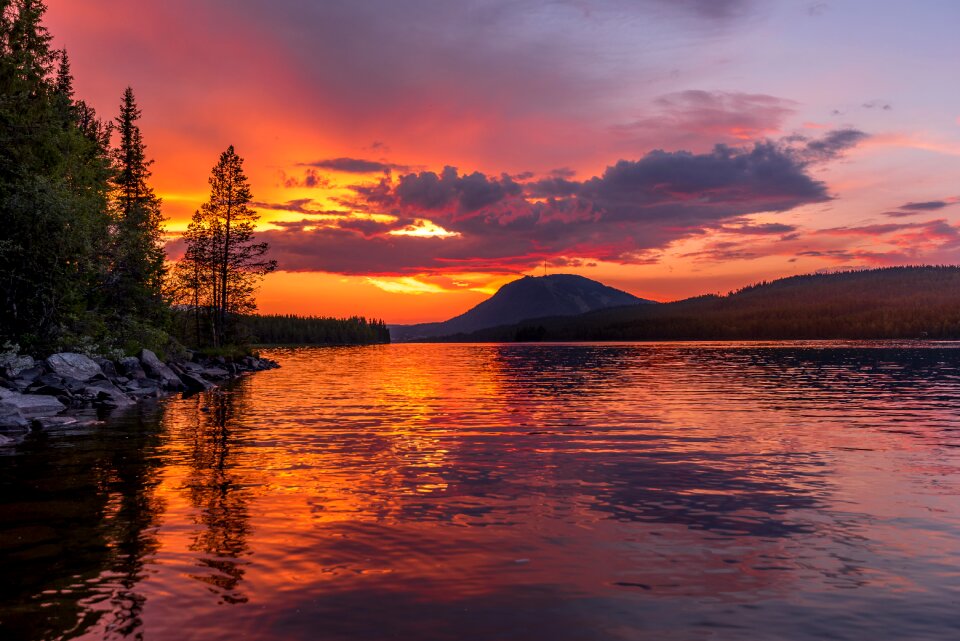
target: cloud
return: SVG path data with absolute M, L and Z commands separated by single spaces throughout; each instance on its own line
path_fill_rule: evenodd
M 745 147 L 718 146 L 706 153 L 654 151 L 636 160 L 619 160 L 595 177 L 581 181 L 553 177 L 521 183 L 507 174 L 461 173 L 454 167 L 382 178 L 377 183 L 353 186 L 354 196 L 342 202 L 363 215 L 318 225 L 309 221 L 262 233 L 263 239 L 271 243 L 283 269 L 371 275 L 408 275 L 426 272 L 521 271 L 543 260 L 610 261 L 628 264 L 648 263 L 670 243 L 716 231 L 756 238 L 797 234 L 795 226 L 777 222 L 751 223 L 749 215 L 781 212 L 831 199 L 826 185 L 808 173 L 813 162 L 822 162 L 855 143 L 858 137 L 828 135 L 812 161 L 808 149 L 817 141 L 765 141 Z M 399 235 L 395 232 L 417 228 L 419 220 L 450 233 L 443 236 Z
M 453 206 L 460 212 L 471 212 L 496 203 L 510 196 L 520 196 L 521 186 L 505 173 L 499 178 L 490 178 L 479 172 L 461 176 L 454 167 L 447 166 L 439 175 L 433 172 L 406 175 L 401 178 L 394 191 L 396 202 L 402 206 L 414 208 L 429 212 Z
M 305 163 L 300 163 L 300 166 L 307 166 L 312 168 L 323 169 L 346 173 L 356 173 L 360 174 L 377 173 L 388 173 L 394 170 L 404 170 L 408 168 L 399 165 L 377 161 L 363 159 L 344 157 L 341 157 Z
M 909 202 L 900 206 L 900 209 L 911 211 L 932 211 L 942 209 L 953 203 L 941 200 L 936 201 L 916 202 Z
M 865 103 L 861 106 L 865 109 L 872 110 L 874 109 L 886 111 L 892 111 L 892 105 L 884 101 L 878 100 L 872 100 Z
M 786 120 L 796 112 L 797 103 L 770 95 L 696 90 L 689 90 L 662 96 L 653 102 L 654 112 L 630 123 L 614 126 L 612 132 L 642 142 L 686 148 L 697 148 L 707 141 L 712 145 L 718 142 L 735 143 L 760 139 L 780 133 Z
M 827 162 L 836 159 L 870 136 L 865 133 L 856 129 L 846 128 L 829 132 L 824 137 L 806 142 L 805 146 L 800 152 L 807 162 L 814 163 Z M 803 138 L 796 138 L 802 141 Z
M 257 201 L 250 203 L 253 207 L 263 210 L 279 211 L 322 216 L 338 216 L 343 217 L 351 215 L 351 211 L 341 210 L 317 209 L 310 206 L 315 202 L 312 198 L 290 200 L 282 203 L 277 203 Z

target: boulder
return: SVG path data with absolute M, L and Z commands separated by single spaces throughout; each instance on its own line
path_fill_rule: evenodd
M 117 408 L 129 407 L 135 405 L 136 402 L 115 386 L 108 382 L 102 382 L 90 386 L 87 390 L 96 393 L 95 402 L 106 407 Z
M 144 349 L 140 352 L 139 359 L 147 376 L 161 381 L 167 389 L 183 389 L 183 385 L 179 377 L 150 350 Z
M 51 416 L 57 414 L 67 408 L 54 396 L 42 395 L 27 395 L 0 388 L 0 403 L 15 407 L 25 418 L 32 418 L 42 416 Z
M 187 390 L 191 392 L 198 392 L 208 390 L 214 387 L 214 385 L 200 376 L 187 373 L 183 373 L 180 378 Z
M 18 408 L 10 404 L 0 401 L 0 430 L 21 429 L 28 427 L 29 422 L 19 410 Z
M 131 379 L 142 379 L 147 377 L 139 359 L 135 357 L 126 357 L 119 360 L 118 363 L 118 368 L 120 373 Z
M 184 362 L 180 364 L 182 370 L 187 373 L 194 374 L 202 374 L 204 368 L 201 364 L 193 362 Z
M 109 359 L 100 357 L 93 359 L 100 367 L 104 375 L 109 379 L 113 379 L 117 377 L 118 373 L 115 364 Z
M 9 358 L 5 358 L 5 362 L 0 370 L 0 374 L 10 379 L 19 378 L 22 372 L 35 366 L 35 362 L 33 358 L 29 356 L 13 356 Z
M 51 373 L 38 377 L 29 387 L 27 391 L 31 394 L 43 394 L 47 395 L 72 397 L 76 394 L 80 394 L 85 390 L 87 385 L 77 379 L 70 377 L 62 377 Z
M 76 379 L 83 382 L 88 381 L 99 375 L 102 376 L 103 372 L 98 364 L 91 359 L 81 354 L 69 353 L 59 353 L 48 357 L 45 362 L 50 371 L 58 376 Z
M 227 370 L 217 367 L 212 367 L 210 368 L 205 368 L 202 373 L 203 377 L 216 380 L 228 378 L 229 372 Z
M 34 366 L 20 371 L 14 380 L 15 384 L 24 384 L 26 385 L 34 381 L 45 373 L 45 371 L 42 365 L 36 364 Z

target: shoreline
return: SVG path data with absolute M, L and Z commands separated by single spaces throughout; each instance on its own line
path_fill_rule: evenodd
M 279 363 L 258 356 L 228 357 L 204 357 L 193 351 L 188 359 L 161 360 L 153 351 L 143 349 L 136 355 L 115 360 L 62 351 L 39 361 L 29 356 L 13 356 L 0 363 L 0 447 L 17 445 L 32 432 L 62 427 L 79 427 L 99 423 L 101 415 L 137 406 L 141 401 L 161 399 L 179 393 L 187 395 L 209 390 L 248 374 L 279 368 Z M 97 412 L 97 418 L 87 418 L 83 413 Z

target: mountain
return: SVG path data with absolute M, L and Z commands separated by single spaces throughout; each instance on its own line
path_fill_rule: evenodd
M 542 317 L 504 326 L 449 337 L 443 340 L 471 342 L 530 340 L 569 341 L 637 340 L 672 340 L 911 339 L 915 338 L 960 339 L 960 266 L 918 266 L 889 268 L 796 276 L 749 286 L 722 296 L 708 295 L 670 303 L 595 311 L 574 317 Z
M 407 341 L 472 332 L 487 328 L 517 323 L 530 318 L 549 316 L 569 316 L 606 308 L 654 303 L 584 277 L 566 274 L 556 274 L 540 277 L 527 276 L 503 286 L 495 295 L 461 315 L 443 322 L 403 326 L 399 325 L 390 326 L 392 341 Z

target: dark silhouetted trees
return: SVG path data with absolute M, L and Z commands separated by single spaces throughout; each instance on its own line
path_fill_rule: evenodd
M 141 131 L 137 123 L 141 116 L 131 87 L 124 91 L 119 114 L 115 120 L 116 146 L 112 151 L 115 172 L 111 185 L 115 216 L 113 239 L 112 289 L 118 303 L 118 311 L 123 316 L 151 319 L 159 319 L 167 308 L 162 296 L 165 267 L 165 254 L 162 244 L 162 225 L 161 202 L 149 184 L 151 160 L 147 158 Z
M 378 344 L 390 342 L 390 333 L 383 320 L 368 320 L 364 317 L 336 318 L 290 315 L 261 315 L 244 318 L 244 325 L 250 332 L 254 341 L 263 344 L 289 344 L 304 345 L 309 344 L 332 345 Z
M 178 305 L 190 307 L 194 318 L 195 339 L 198 343 L 220 347 L 243 336 L 236 323 L 243 316 L 256 310 L 254 292 L 259 279 L 277 268 L 277 262 L 264 257 L 269 248 L 266 243 L 254 241 L 254 225 L 259 216 L 248 206 L 253 197 L 243 167 L 243 162 L 231 145 L 220 157 L 210 176 L 210 198 L 194 216 L 184 236 L 185 253 L 175 270 L 174 290 Z

